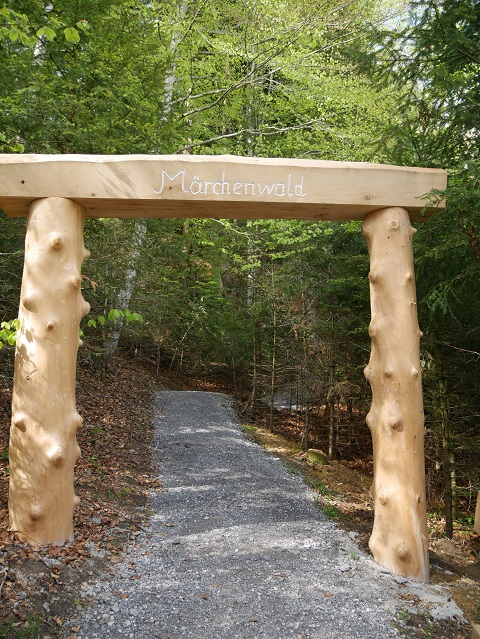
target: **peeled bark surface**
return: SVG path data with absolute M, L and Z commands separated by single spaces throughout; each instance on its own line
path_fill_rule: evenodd
M 10 442 L 10 492 L 9 503 L 10 527 L 23 540 L 35 545 L 64 542 L 73 539 L 73 511 L 79 500 L 74 494 L 73 483 L 74 466 L 80 454 L 75 433 L 83 421 L 76 409 L 75 390 L 77 349 L 81 344 L 79 337 L 79 320 L 89 312 L 89 305 L 81 296 L 81 264 L 89 255 L 83 244 L 83 208 L 75 202 L 61 198 L 49 198 L 35 201 L 31 206 L 25 245 L 25 259 L 19 315 L 21 325 L 17 339 Z
M 407 210 L 400 208 L 387 208 L 368 214 L 362 229 L 369 248 L 371 263 L 369 276 L 371 297 L 371 323 L 369 328 L 372 344 L 370 361 L 365 370 L 365 375 L 372 388 L 372 406 L 366 420 L 372 434 L 374 461 L 374 481 L 372 489 L 374 500 L 375 520 L 369 544 L 376 561 L 398 574 L 428 583 L 429 576 L 424 457 L 424 426 L 419 344 L 421 334 L 418 324 L 412 246 L 413 230 Z

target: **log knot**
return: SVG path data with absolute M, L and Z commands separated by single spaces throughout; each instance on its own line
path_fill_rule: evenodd
M 379 493 L 378 498 L 379 502 L 383 505 L 385 505 L 388 501 L 388 495 L 384 492 L 383 491 Z
M 24 413 L 20 413 L 13 418 L 13 423 L 16 428 L 22 432 L 26 432 L 26 416 Z
M 70 283 L 74 289 L 80 289 L 82 280 L 81 276 L 78 274 L 70 277 L 69 280 Z
M 400 543 L 397 549 L 397 554 L 399 558 L 403 561 L 408 561 L 410 558 L 410 553 L 405 543 Z
M 377 337 L 379 329 L 378 325 L 372 322 L 371 322 L 368 329 L 369 334 L 371 338 Z
M 75 413 L 72 419 L 72 423 L 75 431 L 79 429 L 83 423 L 84 420 L 83 419 L 79 413 Z
M 57 327 L 58 323 L 58 319 L 56 318 L 51 317 L 46 320 L 45 325 L 47 329 L 47 330 L 51 331 L 55 329 Z
M 31 508 L 30 513 L 30 515 L 31 519 L 35 521 L 41 518 L 43 514 L 43 510 L 41 505 L 38 503 L 34 503 Z
M 23 305 L 27 311 L 34 312 L 38 309 L 38 296 L 35 290 L 28 290 L 25 295 L 23 299 Z
M 86 300 L 82 299 L 82 302 L 80 308 L 81 317 L 83 317 L 87 315 L 90 311 L 90 305 Z
M 401 418 L 394 416 L 392 416 L 389 421 L 391 428 L 399 432 L 403 431 L 403 424 Z
M 51 463 L 56 466 L 60 466 L 65 460 L 65 454 L 64 449 L 60 446 L 55 446 L 48 452 L 48 457 Z
M 50 243 L 53 249 L 55 250 L 59 250 L 63 247 L 64 243 L 64 239 L 61 234 L 56 233 L 52 233 L 50 236 Z

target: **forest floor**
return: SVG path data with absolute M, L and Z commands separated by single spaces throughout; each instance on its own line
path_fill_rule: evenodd
M 181 389 L 218 391 L 234 394 L 232 389 L 219 382 L 181 377 L 162 371 L 158 377 L 148 363 L 122 356 L 116 359 L 111 371 L 102 379 L 90 366 L 79 366 L 77 377 L 77 406 L 85 421 L 77 436 L 83 454 L 76 468 L 75 488 L 82 501 L 75 514 L 75 542 L 64 546 L 35 549 L 18 542 L 8 530 L 7 494 L 8 490 L 8 437 L 10 418 L 11 384 L 0 378 L 0 639 L 53 638 L 63 626 L 63 619 L 72 617 L 85 603 L 79 596 L 81 584 L 111 572 L 122 557 L 128 545 L 149 521 L 148 496 L 152 490 L 162 491 L 151 462 L 152 398 L 155 389 Z M 307 452 L 299 447 L 303 426 L 296 416 L 286 411 L 276 411 L 271 421 L 268 407 L 257 407 L 254 413 L 245 413 L 245 402 L 238 398 L 236 407 L 246 433 L 278 457 L 294 472 L 303 473 L 307 484 L 317 492 L 324 511 L 342 528 L 357 533 L 356 541 L 365 551 L 373 520 L 370 488 L 372 465 L 371 456 L 358 454 L 368 443 L 368 431 L 363 424 L 363 418 L 353 415 L 344 430 L 348 441 L 340 442 L 343 456 L 339 462 L 326 463 L 321 443 L 326 441 L 320 410 L 317 427 Z M 453 541 L 442 537 L 441 522 L 432 518 L 431 543 L 432 583 L 448 587 L 453 598 L 471 622 L 477 613 L 480 596 L 480 540 L 467 529 L 456 528 Z M 458 626 L 443 622 L 425 629 L 424 620 L 411 615 L 402 631 L 406 636 L 445 639 L 470 638 L 469 628 L 459 634 Z

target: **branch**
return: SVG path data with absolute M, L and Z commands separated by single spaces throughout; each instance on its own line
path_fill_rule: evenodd
M 453 346 L 454 345 L 448 344 L 450 343 L 439 342 L 439 345 L 451 348 L 452 349 L 474 355 L 480 357 L 480 353 L 478 352 Z
M 270 126 L 265 129 L 260 129 L 244 128 L 234 132 L 220 135 L 208 139 L 183 146 L 182 148 L 176 151 L 176 154 L 180 154 L 197 147 L 204 146 L 220 140 L 236 137 L 245 134 L 263 136 L 269 136 L 296 130 L 312 129 L 314 125 L 320 121 L 316 119 L 305 123 L 288 127 L 282 127 Z

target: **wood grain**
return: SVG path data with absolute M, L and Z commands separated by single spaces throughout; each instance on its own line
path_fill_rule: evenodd
M 30 203 L 35 200 L 50 197 L 68 198 L 82 205 L 87 217 L 122 217 L 133 218 L 156 217 L 274 218 L 320 220 L 363 220 L 371 211 L 392 206 L 400 206 L 409 212 L 412 221 L 423 221 L 436 210 L 444 207 L 444 202 L 439 202 L 422 214 L 426 201 L 422 198 L 433 189 L 442 190 L 446 187 L 446 172 L 439 169 L 400 167 L 378 164 L 288 159 L 248 158 L 236 156 L 158 156 L 140 155 L 120 156 L 0 154 L 0 207 L 11 217 L 27 217 Z

